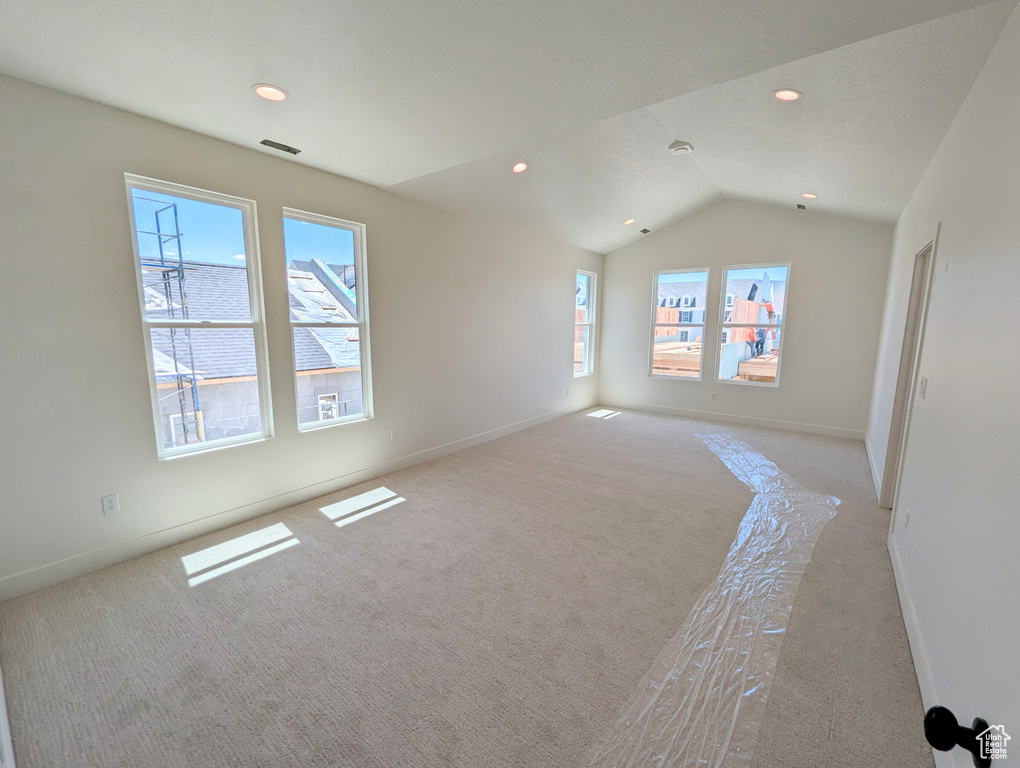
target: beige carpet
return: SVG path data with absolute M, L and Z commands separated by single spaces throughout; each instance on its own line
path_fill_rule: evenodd
M 920 733 L 921 706 L 885 544 L 888 514 L 875 506 L 863 445 L 849 441 L 718 425 L 626 411 L 610 421 L 574 415 L 0 605 L 0 650 L 18 768 L 101 766 L 577 767 L 585 768 L 643 676 L 718 571 L 753 495 L 696 436 L 707 429 L 727 429 L 811 491 L 836 495 L 843 503 L 820 537 L 797 594 L 753 758 L 754 767 L 933 765 Z M 301 543 L 190 588 L 181 558 L 282 521 Z M 384 485 L 407 500 L 338 529 L 318 508 Z

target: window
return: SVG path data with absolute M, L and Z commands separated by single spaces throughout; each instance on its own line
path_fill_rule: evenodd
M 707 268 L 656 272 L 653 277 L 653 291 L 649 372 L 649 376 L 682 379 L 700 380 L 702 373 L 702 349 L 704 325 L 704 309 L 693 309 L 704 305 L 709 274 Z M 673 297 L 679 292 L 684 298 L 679 302 Z M 692 309 L 680 309 L 676 304 L 681 304 Z
M 720 351 L 717 380 L 759 385 L 778 386 L 781 360 L 781 345 L 790 267 L 789 263 L 728 267 L 724 270 L 723 287 L 730 311 L 724 314 L 720 336 Z
M 731 293 L 727 293 L 726 296 L 725 306 L 728 308 L 733 306 L 734 300 L 734 295 Z
M 371 418 L 372 412 L 365 253 L 365 227 L 361 224 L 285 208 L 283 214 L 287 280 L 291 319 L 299 430 L 305 430 Z
M 159 457 L 165 458 L 221 446 L 272 437 L 272 428 L 258 249 L 255 233 L 255 205 L 252 201 L 126 174 L 131 228 Z
M 593 350 L 597 277 L 594 273 L 578 270 L 576 274 L 575 303 L 574 364 L 574 377 L 589 375 L 593 372 Z
M 322 394 L 318 395 L 319 416 L 319 421 L 327 421 L 335 419 L 339 416 L 339 393 L 332 393 L 330 394 Z

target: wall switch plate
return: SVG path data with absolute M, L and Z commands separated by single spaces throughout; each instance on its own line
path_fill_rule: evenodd
M 713 401 L 717 400 L 716 399 L 716 393 L 714 392 L 713 391 L 710 395 L 710 399 Z
M 907 529 L 909 527 L 910 517 L 911 513 L 908 507 L 905 511 L 904 525 L 904 529 Z
M 928 381 L 926 377 L 922 377 L 920 380 L 920 385 L 919 390 L 921 398 L 924 399 L 926 398 L 926 392 Z
M 119 498 L 117 493 L 104 496 L 101 499 L 103 514 L 107 515 L 113 514 L 120 511 Z
M 399 437 L 399 429 L 390 429 L 390 438 L 391 442 L 397 441 Z

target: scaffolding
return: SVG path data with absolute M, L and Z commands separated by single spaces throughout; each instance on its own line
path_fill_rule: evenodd
M 144 287 L 154 288 L 143 279 L 146 272 L 157 276 L 156 284 L 162 287 L 162 297 L 168 320 L 189 320 L 189 313 L 182 243 L 177 204 L 154 198 L 137 196 L 136 200 L 155 203 L 154 230 L 138 230 L 138 234 L 154 236 L 158 245 L 159 259 L 140 257 Z M 181 440 L 177 439 L 173 423 L 174 414 L 168 414 L 170 422 L 168 431 L 174 444 L 185 444 L 204 441 L 204 435 L 191 329 L 168 326 L 173 373 L 162 375 L 172 379 L 175 386 L 181 424 Z M 186 371 L 182 371 L 178 355 L 178 346 L 186 348 L 189 362 Z M 168 253 L 170 243 L 176 247 L 176 264 L 173 260 L 174 253 Z M 189 388 L 194 409 L 189 410 L 187 399 Z M 174 288 L 176 284 L 179 305 L 174 303 Z

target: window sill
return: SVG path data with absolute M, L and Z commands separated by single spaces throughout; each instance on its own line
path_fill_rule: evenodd
M 576 378 L 581 378 L 594 375 L 593 374 L 593 370 L 588 372 L 574 373 L 572 378 L 578 379 Z
M 273 438 L 273 433 L 206 443 L 192 449 L 182 450 L 165 450 L 159 453 L 158 458 L 161 461 L 175 460 L 209 453 L 239 446 L 263 442 Z
M 676 381 L 698 382 L 702 381 L 702 376 L 700 375 L 696 377 L 674 376 L 663 374 L 659 374 L 649 373 L 648 378 Z
M 767 382 L 742 381 L 738 380 L 727 380 L 715 379 L 715 383 L 722 384 L 729 384 L 741 386 L 746 386 L 770 388 L 779 388 L 779 381 L 771 383 Z
M 374 417 L 363 414 L 345 419 L 334 419 L 326 421 L 316 422 L 305 425 L 299 425 L 298 429 L 299 433 L 304 433 L 313 432 L 340 426 L 369 421 Z

